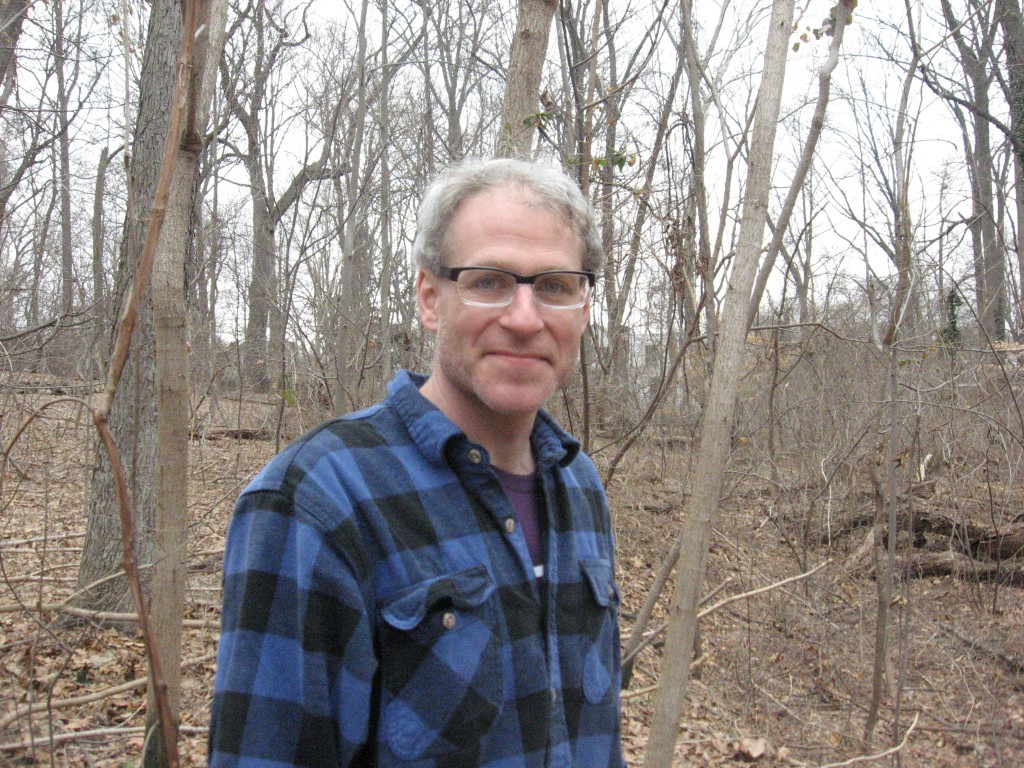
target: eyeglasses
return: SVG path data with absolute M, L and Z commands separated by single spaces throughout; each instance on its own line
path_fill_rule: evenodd
M 501 269 L 486 267 L 442 267 L 435 270 L 438 276 L 455 282 L 458 295 L 465 304 L 481 307 L 496 308 L 507 306 L 512 303 L 518 284 L 532 284 L 534 300 L 542 307 L 560 310 L 577 309 L 584 306 L 596 281 L 595 273 L 582 271 L 547 271 L 525 276 Z

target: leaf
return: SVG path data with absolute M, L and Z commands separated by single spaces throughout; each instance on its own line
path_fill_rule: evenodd
M 740 742 L 736 755 L 749 761 L 756 761 L 764 757 L 767 751 L 767 743 L 765 739 L 761 738 L 743 738 Z

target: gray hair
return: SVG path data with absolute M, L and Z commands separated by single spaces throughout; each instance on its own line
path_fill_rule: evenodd
M 523 196 L 524 202 L 558 213 L 579 238 L 582 245 L 582 270 L 598 272 L 603 264 L 605 252 L 592 209 L 574 180 L 555 166 L 514 159 L 469 160 L 446 169 L 429 185 L 419 208 L 417 233 L 412 248 L 412 255 L 419 268 L 433 272 L 442 266 L 444 240 L 453 217 L 460 204 L 473 195 L 495 189 L 510 188 Z

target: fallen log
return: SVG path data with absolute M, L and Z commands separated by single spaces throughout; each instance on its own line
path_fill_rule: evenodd
M 207 441 L 214 441 L 223 439 L 264 441 L 272 439 L 273 435 L 269 429 L 237 428 L 229 428 L 225 429 L 212 429 L 203 433 L 193 432 L 190 439 L 196 440 L 203 439 Z
M 1006 560 L 1024 555 L 1024 524 L 1014 524 L 995 531 L 990 531 L 979 537 L 974 547 L 975 554 L 994 560 Z
M 932 509 L 920 509 L 915 511 L 912 531 L 915 546 L 934 548 L 937 537 L 943 537 L 942 550 L 948 548 L 972 557 L 995 561 L 1003 561 L 1024 556 L 1024 523 L 1016 522 L 998 527 L 984 526 L 967 519 L 955 519 L 949 515 Z M 874 515 L 865 513 L 844 519 L 832 532 L 830 539 L 834 540 L 842 534 L 858 528 L 871 528 Z M 900 530 L 908 530 L 911 526 L 911 521 L 905 513 L 899 521 Z M 887 531 L 883 530 L 883 542 L 887 537 Z
M 954 576 L 967 581 L 992 582 L 1015 587 L 1024 587 L 1024 569 L 1013 564 L 977 560 L 961 552 L 948 550 L 939 552 L 916 552 L 911 555 L 897 558 L 896 565 L 897 571 L 916 577 Z

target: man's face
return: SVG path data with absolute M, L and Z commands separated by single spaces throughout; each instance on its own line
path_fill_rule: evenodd
M 539 306 L 534 299 L 532 286 L 520 284 L 510 305 L 494 309 L 467 305 L 459 298 L 454 283 L 421 270 L 417 286 L 419 306 L 424 327 L 436 334 L 434 365 L 431 375 L 441 408 L 458 422 L 467 419 L 485 422 L 497 415 L 533 417 L 555 390 L 568 385 L 578 353 L 580 341 L 589 317 L 589 303 L 578 309 L 552 309 Z M 551 270 L 581 270 L 582 253 L 581 241 L 557 213 L 523 203 L 514 190 L 496 189 L 474 195 L 463 202 L 454 214 L 445 241 L 445 265 L 451 267 L 484 266 L 495 267 L 526 275 Z

